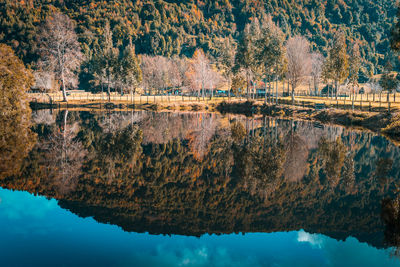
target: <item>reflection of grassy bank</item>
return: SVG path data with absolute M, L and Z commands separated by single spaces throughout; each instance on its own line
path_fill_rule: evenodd
M 156 103 L 133 103 L 116 101 L 114 102 L 105 102 L 83 101 L 70 101 L 68 102 L 57 102 L 53 103 L 33 102 L 30 103 L 31 108 L 35 110 L 40 109 L 60 109 L 99 110 L 104 110 L 139 109 L 143 110 L 164 111 L 168 110 L 183 111 L 195 111 L 214 110 L 216 106 L 221 102 L 219 101 L 210 101 L 206 103 L 200 102 L 180 102 L 168 103 L 164 102 Z
M 288 105 L 261 105 L 260 103 L 252 102 L 237 102 L 229 103 L 223 102 L 216 108 L 221 112 L 225 113 L 256 114 L 261 114 L 271 116 L 280 116 L 319 121 L 323 123 L 330 123 L 350 127 L 358 127 L 371 130 L 377 132 L 381 132 L 396 140 L 400 140 L 400 115 L 383 112 L 381 113 L 377 112 L 357 111 L 349 111 L 338 109 L 328 109 L 319 111 L 314 108 Z
M 310 120 L 316 120 L 325 123 L 331 123 L 348 127 L 358 127 L 384 133 L 395 140 L 400 140 L 400 115 L 389 113 L 372 105 L 374 112 L 368 111 L 370 107 L 366 107 L 361 111 L 351 111 L 351 106 L 345 105 L 341 105 L 339 101 L 335 101 L 328 105 L 329 109 L 319 111 L 314 108 L 316 102 L 310 101 L 297 102 L 297 106 L 290 105 L 291 101 L 288 99 L 279 99 L 279 103 L 283 103 L 286 105 L 265 105 L 262 100 L 256 101 L 248 101 L 233 99 L 229 102 L 227 98 L 200 99 L 200 102 L 196 97 L 170 98 L 165 97 L 158 99 L 143 97 L 138 101 L 135 97 L 134 102 L 122 99 L 115 99 L 111 102 L 84 98 L 71 100 L 68 103 L 64 102 L 56 102 L 40 101 L 32 101 L 30 106 L 34 109 L 44 109 L 51 108 L 60 109 L 99 110 L 110 109 L 114 110 L 135 109 L 158 111 L 219 111 L 225 113 L 245 114 L 246 115 L 259 114 L 271 116 L 280 116 Z M 391 111 L 397 111 L 397 107 L 393 105 Z

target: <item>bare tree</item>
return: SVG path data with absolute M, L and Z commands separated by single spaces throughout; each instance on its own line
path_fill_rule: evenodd
M 197 89 L 198 93 L 198 97 L 200 97 L 200 91 L 204 101 L 205 95 L 205 90 L 208 85 L 209 87 L 210 80 L 212 80 L 212 70 L 210 65 L 210 61 L 201 49 L 197 49 L 195 52 L 191 61 L 190 68 L 188 75 L 190 79 L 192 88 Z
M 172 86 L 172 69 L 171 71 L 172 65 L 171 60 L 165 57 L 161 56 L 153 56 L 143 55 L 142 58 L 141 65 L 143 76 L 143 87 L 147 90 L 147 94 L 149 94 L 151 90 L 157 91 L 159 93 L 166 92 L 168 88 Z
M 309 42 L 303 37 L 298 35 L 293 37 L 289 38 L 286 45 L 287 59 L 287 75 L 289 83 L 292 88 L 292 100 L 294 103 L 294 92 L 297 87 L 303 82 L 306 77 L 310 72 L 310 51 Z
M 77 36 L 75 32 L 75 23 L 66 15 L 57 12 L 47 18 L 46 22 L 41 29 L 39 37 L 39 50 L 41 57 L 39 62 L 45 70 L 53 72 L 56 78 L 61 81 L 63 96 L 63 100 L 67 102 L 66 87 L 77 87 L 77 81 L 76 72 L 80 66 L 83 57 L 80 46 L 77 40 Z
M 53 181 L 60 193 L 67 193 L 74 188 L 77 183 L 82 172 L 82 166 L 87 153 L 87 151 L 81 142 L 76 140 L 76 136 L 79 131 L 79 127 L 77 123 L 70 125 L 67 124 L 68 111 L 64 111 L 64 119 L 61 131 L 57 130 L 41 145 L 47 156 L 43 158 L 44 162 L 43 163 L 46 167 L 46 177 Z
M 325 60 L 323 56 L 323 55 L 318 52 L 315 52 L 311 54 L 311 74 L 313 81 L 314 90 L 315 94 L 318 94 L 319 86 L 319 85 L 321 78 L 324 61 Z
M 38 89 L 39 90 L 44 93 L 44 92 L 48 92 L 52 91 L 55 87 L 56 82 L 55 81 L 54 73 L 45 71 L 42 71 L 38 70 L 40 71 L 36 71 L 32 74 L 34 75 L 35 82 L 32 88 Z

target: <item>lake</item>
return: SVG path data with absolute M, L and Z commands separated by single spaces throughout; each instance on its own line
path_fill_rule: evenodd
M 30 128 L 0 129 L 3 141 L 0 169 L 0 266 L 295 266 L 400 266 L 400 149 L 388 139 L 374 133 L 310 122 L 263 117 L 250 117 L 212 113 L 179 113 L 139 111 L 103 112 L 39 110 L 32 113 L 32 124 Z

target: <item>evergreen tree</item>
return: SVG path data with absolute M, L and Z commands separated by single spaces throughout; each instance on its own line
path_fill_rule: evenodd
M 266 82 L 269 82 L 269 90 L 271 90 L 271 82 L 274 78 L 277 80 L 279 76 L 283 74 L 285 66 L 285 56 L 283 43 L 284 39 L 283 33 L 279 27 L 273 23 L 271 18 L 269 16 L 264 23 L 262 28 L 260 40 L 257 40 L 257 52 L 256 59 L 263 68 L 264 75 Z M 265 100 L 267 100 L 267 92 L 265 92 Z M 275 93 L 277 103 L 277 90 Z
M 142 81 L 142 72 L 140 66 L 139 61 L 135 53 L 135 49 L 133 45 L 131 39 L 129 45 L 123 50 L 122 57 L 119 62 L 120 66 L 119 70 L 118 77 L 124 86 L 127 87 L 132 95 L 134 94 L 137 87 Z
M 358 43 L 354 43 L 351 49 L 349 61 L 349 74 L 348 79 L 349 83 L 352 87 L 352 92 L 351 90 L 352 96 L 352 108 L 354 111 L 354 103 L 355 87 L 358 86 L 359 73 L 361 68 L 361 58 Z
M 109 22 L 107 20 L 104 30 L 103 35 L 103 39 L 101 45 L 101 47 L 98 52 L 94 57 L 94 66 L 93 70 L 95 74 L 95 77 L 99 78 L 101 83 L 106 82 L 107 86 L 108 101 L 111 101 L 111 87 L 113 83 L 116 79 L 118 71 L 118 63 L 119 49 L 116 47 L 114 47 L 113 40 L 113 35 L 110 26 Z
M 348 76 L 349 72 L 349 65 L 346 42 L 344 33 L 341 31 L 337 31 L 333 39 L 331 47 L 329 50 L 329 54 L 325 66 L 325 76 L 332 79 L 335 84 L 335 94 L 337 98 L 339 84 L 343 82 Z

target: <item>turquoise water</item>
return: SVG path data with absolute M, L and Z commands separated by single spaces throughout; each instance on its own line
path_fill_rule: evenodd
M 302 230 L 289 232 L 218 235 L 205 235 L 199 238 L 173 235 L 152 235 L 145 233 L 126 233 L 117 226 L 97 223 L 93 218 L 83 219 L 59 207 L 56 200 L 49 200 L 43 197 L 36 197 L 26 192 L 17 192 L 1 189 L 0 194 L 0 227 L 1 231 L 0 250 L 2 266 L 52 266 L 56 265 L 71 266 L 86 266 L 90 265 L 103 266 L 295 266 L 399 266 L 399 259 L 390 256 L 391 250 L 379 249 L 374 248 L 365 243 L 361 243 L 351 236 L 344 241 L 339 241 L 320 234 L 310 234 Z

